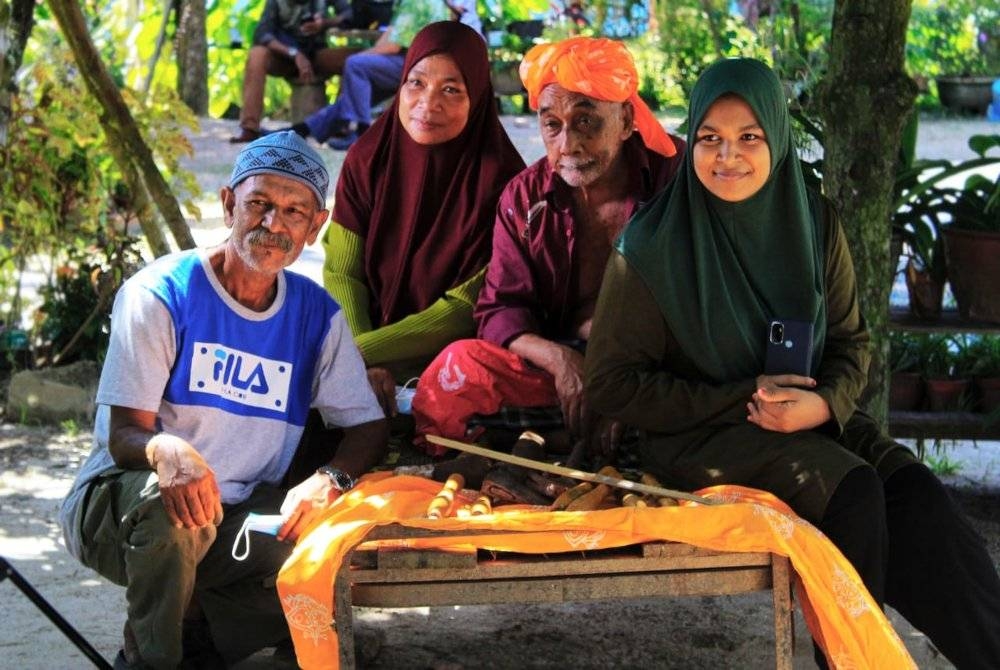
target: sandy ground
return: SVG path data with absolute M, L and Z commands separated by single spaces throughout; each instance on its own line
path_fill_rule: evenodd
M 376 641 L 379 650 L 369 667 L 376 668 L 610 668 L 773 668 L 774 657 L 769 594 L 710 598 L 653 599 L 557 605 L 426 608 L 403 610 L 357 609 L 356 620 L 363 641 Z M 0 553 L 107 659 L 112 660 L 119 647 L 125 614 L 123 590 L 77 564 L 64 549 L 55 523 L 58 506 L 89 446 L 90 430 L 70 431 L 0 423 Z M 87 668 L 88 660 L 8 579 L 0 582 L 3 621 L 0 627 L 0 669 Z M 995 562 L 1000 564 L 1000 443 L 944 443 L 942 454 L 961 468 L 946 480 L 988 545 Z M 201 132 L 193 138 L 196 155 L 189 162 L 206 191 L 203 222 L 191 224 L 201 244 L 225 237 L 213 195 L 226 178 L 237 149 L 224 141 L 235 130 L 232 122 L 205 120 Z M 923 157 L 956 159 L 971 156 L 964 139 L 975 132 L 997 132 L 997 127 L 981 121 L 939 121 L 922 124 L 919 153 Z M 920 668 L 952 668 L 921 634 L 890 610 L 890 617 Z M 528 162 L 543 155 L 532 119 L 508 117 L 504 123 Z M 797 614 L 795 668 L 814 668 L 811 645 L 802 618 Z M 316 277 L 322 254 L 317 245 L 306 253 L 297 269 Z M 240 664 L 243 669 L 269 667 L 266 651 Z M 344 154 L 322 149 L 333 171 L 337 170 Z

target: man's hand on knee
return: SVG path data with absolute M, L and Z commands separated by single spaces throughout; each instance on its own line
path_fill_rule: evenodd
M 150 440 L 147 452 L 158 476 L 161 497 L 168 515 L 176 527 L 195 528 L 221 523 L 222 517 L 221 497 L 214 473 L 202 456 L 189 443 L 178 437 L 161 433 Z

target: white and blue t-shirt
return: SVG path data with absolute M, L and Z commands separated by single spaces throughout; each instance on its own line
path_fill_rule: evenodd
M 79 536 L 73 522 L 89 481 L 115 465 L 108 449 L 110 405 L 157 412 L 157 429 L 183 438 L 197 449 L 215 473 L 224 504 L 244 501 L 258 483 L 278 484 L 286 472 L 301 437 L 310 407 L 316 407 L 328 425 L 348 427 L 384 417 L 367 379 L 364 364 L 339 307 L 320 285 L 307 278 L 290 272 L 278 273 L 275 300 L 265 312 L 255 312 L 238 303 L 220 284 L 203 250 L 176 253 L 156 260 L 127 281 L 116 296 L 112 317 L 111 338 L 97 393 L 98 413 L 95 421 L 94 446 L 63 505 L 60 518 L 70 553 L 79 554 Z

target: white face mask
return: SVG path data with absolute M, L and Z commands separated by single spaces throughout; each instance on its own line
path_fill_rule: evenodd
M 232 551 L 232 557 L 238 561 L 243 561 L 248 557 L 250 549 L 249 531 L 255 531 L 275 536 L 284 523 L 284 518 L 279 514 L 267 515 L 250 512 L 247 516 L 241 528 L 236 535 Z M 245 545 L 241 553 L 240 548 L 241 543 Z

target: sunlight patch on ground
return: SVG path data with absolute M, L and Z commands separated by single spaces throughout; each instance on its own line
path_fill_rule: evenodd
M 34 498 L 56 500 L 63 498 L 68 490 L 68 485 L 64 474 L 60 473 L 60 478 L 56 478 L 46 472 L 44 468 L 37 466 L 31 466 L 24 471 L 16 472 L 6 471 L 0 475 L 0 496 L 23 494 L 29 495 Z
M 355 611 L 355 619 L 361 621 L 369 623 L 388 622 L 398 615 L 403 614 L 429 617 L 431 613 L 431 608 L 423 606 L 422 607 L 400 608 L 357 608 Z
M 37 560 L 41 555 L 65 551 L 62 547 L 53 540 L 45 537 L 28 537 L 10 538 L 0 536 L 0 554 L 10 560 Z M 51 571 L 51 566 L 47 570 Z

